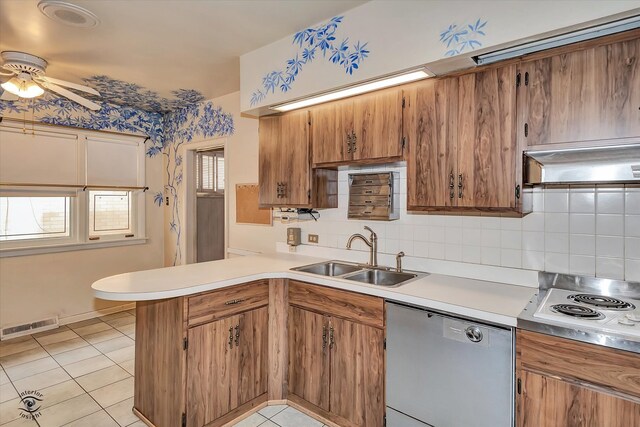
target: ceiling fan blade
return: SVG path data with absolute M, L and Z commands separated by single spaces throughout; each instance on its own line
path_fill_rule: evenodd
M 100 105 L 87 99 L 80 96 L 70 91 L 55 84 L 48 82 L 44 81 L 40 83 L 46 88 L 73 101 L 78 103 L 83 106 L 89 109 L 96 111 L 101 109 Z
M 14 76 L 15 74 L 16 73 L 10 72 L 1 72 L 0 70 L 0 76 Z
M 87 86 L 73 83 L 45 76 L 41 76 L 37 78 L 38 80 L 50 83 L 61 86 L 67 87 L 78 90 L 98 96 L 100 96 L 100 93 L 94 89 Z
M 4 90 L 2 94 L 1 96 L 0 94 L 0 100 L 7 101 L 15 101 L 19 99 L 20 98 L 16 95 Z

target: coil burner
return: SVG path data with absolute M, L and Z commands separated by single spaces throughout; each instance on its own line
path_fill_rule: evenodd
M 573 317 L 582 319 L 595 320 L 600 320 L 606 317 L 603 314 L 590 308 L 572 304 L 557 304 L 550 307 L 552 311 L 561 314 L 567 315 Z
M 573 294 L 568 296 L 569 299 L 577 303 L 581 303 L 608 310 L 632 310 L 636 308 L 632 303 L 608 296 L 588 294 Z

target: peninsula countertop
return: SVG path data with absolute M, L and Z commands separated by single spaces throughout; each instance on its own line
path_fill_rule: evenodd
M 430 274 L 395 288 L 389 288 L 337 278 L 289 270 L 296 267 L 328 260 L 320 258 L 289 254 L 275 254 L 240 257 L 208 262 L 120 274 L 98 280 L 91 286 L 97 298 L 120 301 L 139 301 L 164 299 L 190 295 L 260 279 L 287 278 L 375 296 L 485 321 L 515 327 L 517 317 L 537 291 L 535 288 L 438 274 Z

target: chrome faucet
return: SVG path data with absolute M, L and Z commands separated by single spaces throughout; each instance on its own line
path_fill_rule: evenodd
M 402 251 L 396 255 L 396 271 L 398 272 L 402 272 L 402 257 L 406 256 L 404 255 L 406 254 Z
M 370 249 L 370 254 L 369 265 L 373 267 L 377 267 L 377 235 L 372 229 L 365 225 L 364 229 L 370 232 L 370 240 L 361 234 L 357 233 L 350 236 L 347 242 L 346 248 L 351 249 L 352 242 L 356 239 L 362 240 Z

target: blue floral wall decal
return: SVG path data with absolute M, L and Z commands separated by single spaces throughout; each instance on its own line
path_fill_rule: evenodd
M 467 50 L 474 50 L 483 45 L 478 39 L 486 35 L 483 28 L 487 25 L 487 21 L 483 21 L 479 18 L 475 23 L 459 26 L 454 23 L 440 33 L 440 40 L 447 49 L 444 56 L 453 56 L 461 53 Z
M 95 100 L 101 100 L 109 103 L 128 106 L 147 111 L 154 112 L 164 113 L 185 107 L 191 104 L 203 101 L 205 98 L 199 91 L 188 89 L 179 89 L 171 92 L 175 99 L 170 99 L 160 96 L 158 93 L 145 88 L 139 85 L 115 79 L 102 75 L 98 75 L 83 79 L 86 84 L 100 92 L 101 97 L 95 97 L 83 93 L 82 95 Z
M 180 154 L 180 147 L 197 139 L 205 139 L 214 137 L 229 136 L 234 133 L 234 121 L 232 115 L 223 111 L 221 107 L 216 106 L 210 101 L 189 105 L 165 115 L 164 120 L 164 138 L 162 144 L 154 144 L 147 150 L 147 154 L 152 157 L 161 153 L 166 157 L 165 186 L 166 193 L 170 200 L 169 230 L 176 238 L 175 251 L 173 257 L 173 266 L 182 263 L 181 242 L 181 228 L 179 188 L 183 181 L 183 159 Z M 162 194 L 158 194 L 154 200 L 162 205 Z
M 262 87 L 251 94 L 250 105 L 252 106 L 263 101 L 269 93 L 274 93 L 276 89 L 282 92 L 288 91 L 305 65 L 311 63 L 320 55 L 325 59 L 344 68 L 345 72 L 350 75 L 359 68 L 362 62 L 369 54 L 368 43 L 357 42 L 349 46 L 349 38 L 344 38 L 341 42 L 337 42 L 335 33 L 343 19 L 343 16 L 336 16 L 326 23 L 313 28 L 308 28 L 296 33 L 293 38 L 293 44 L 299 48 L 294 57 L 286 61 L 286 67 L 281 70 L 275 70 L 268 73 L 262 78 Z

